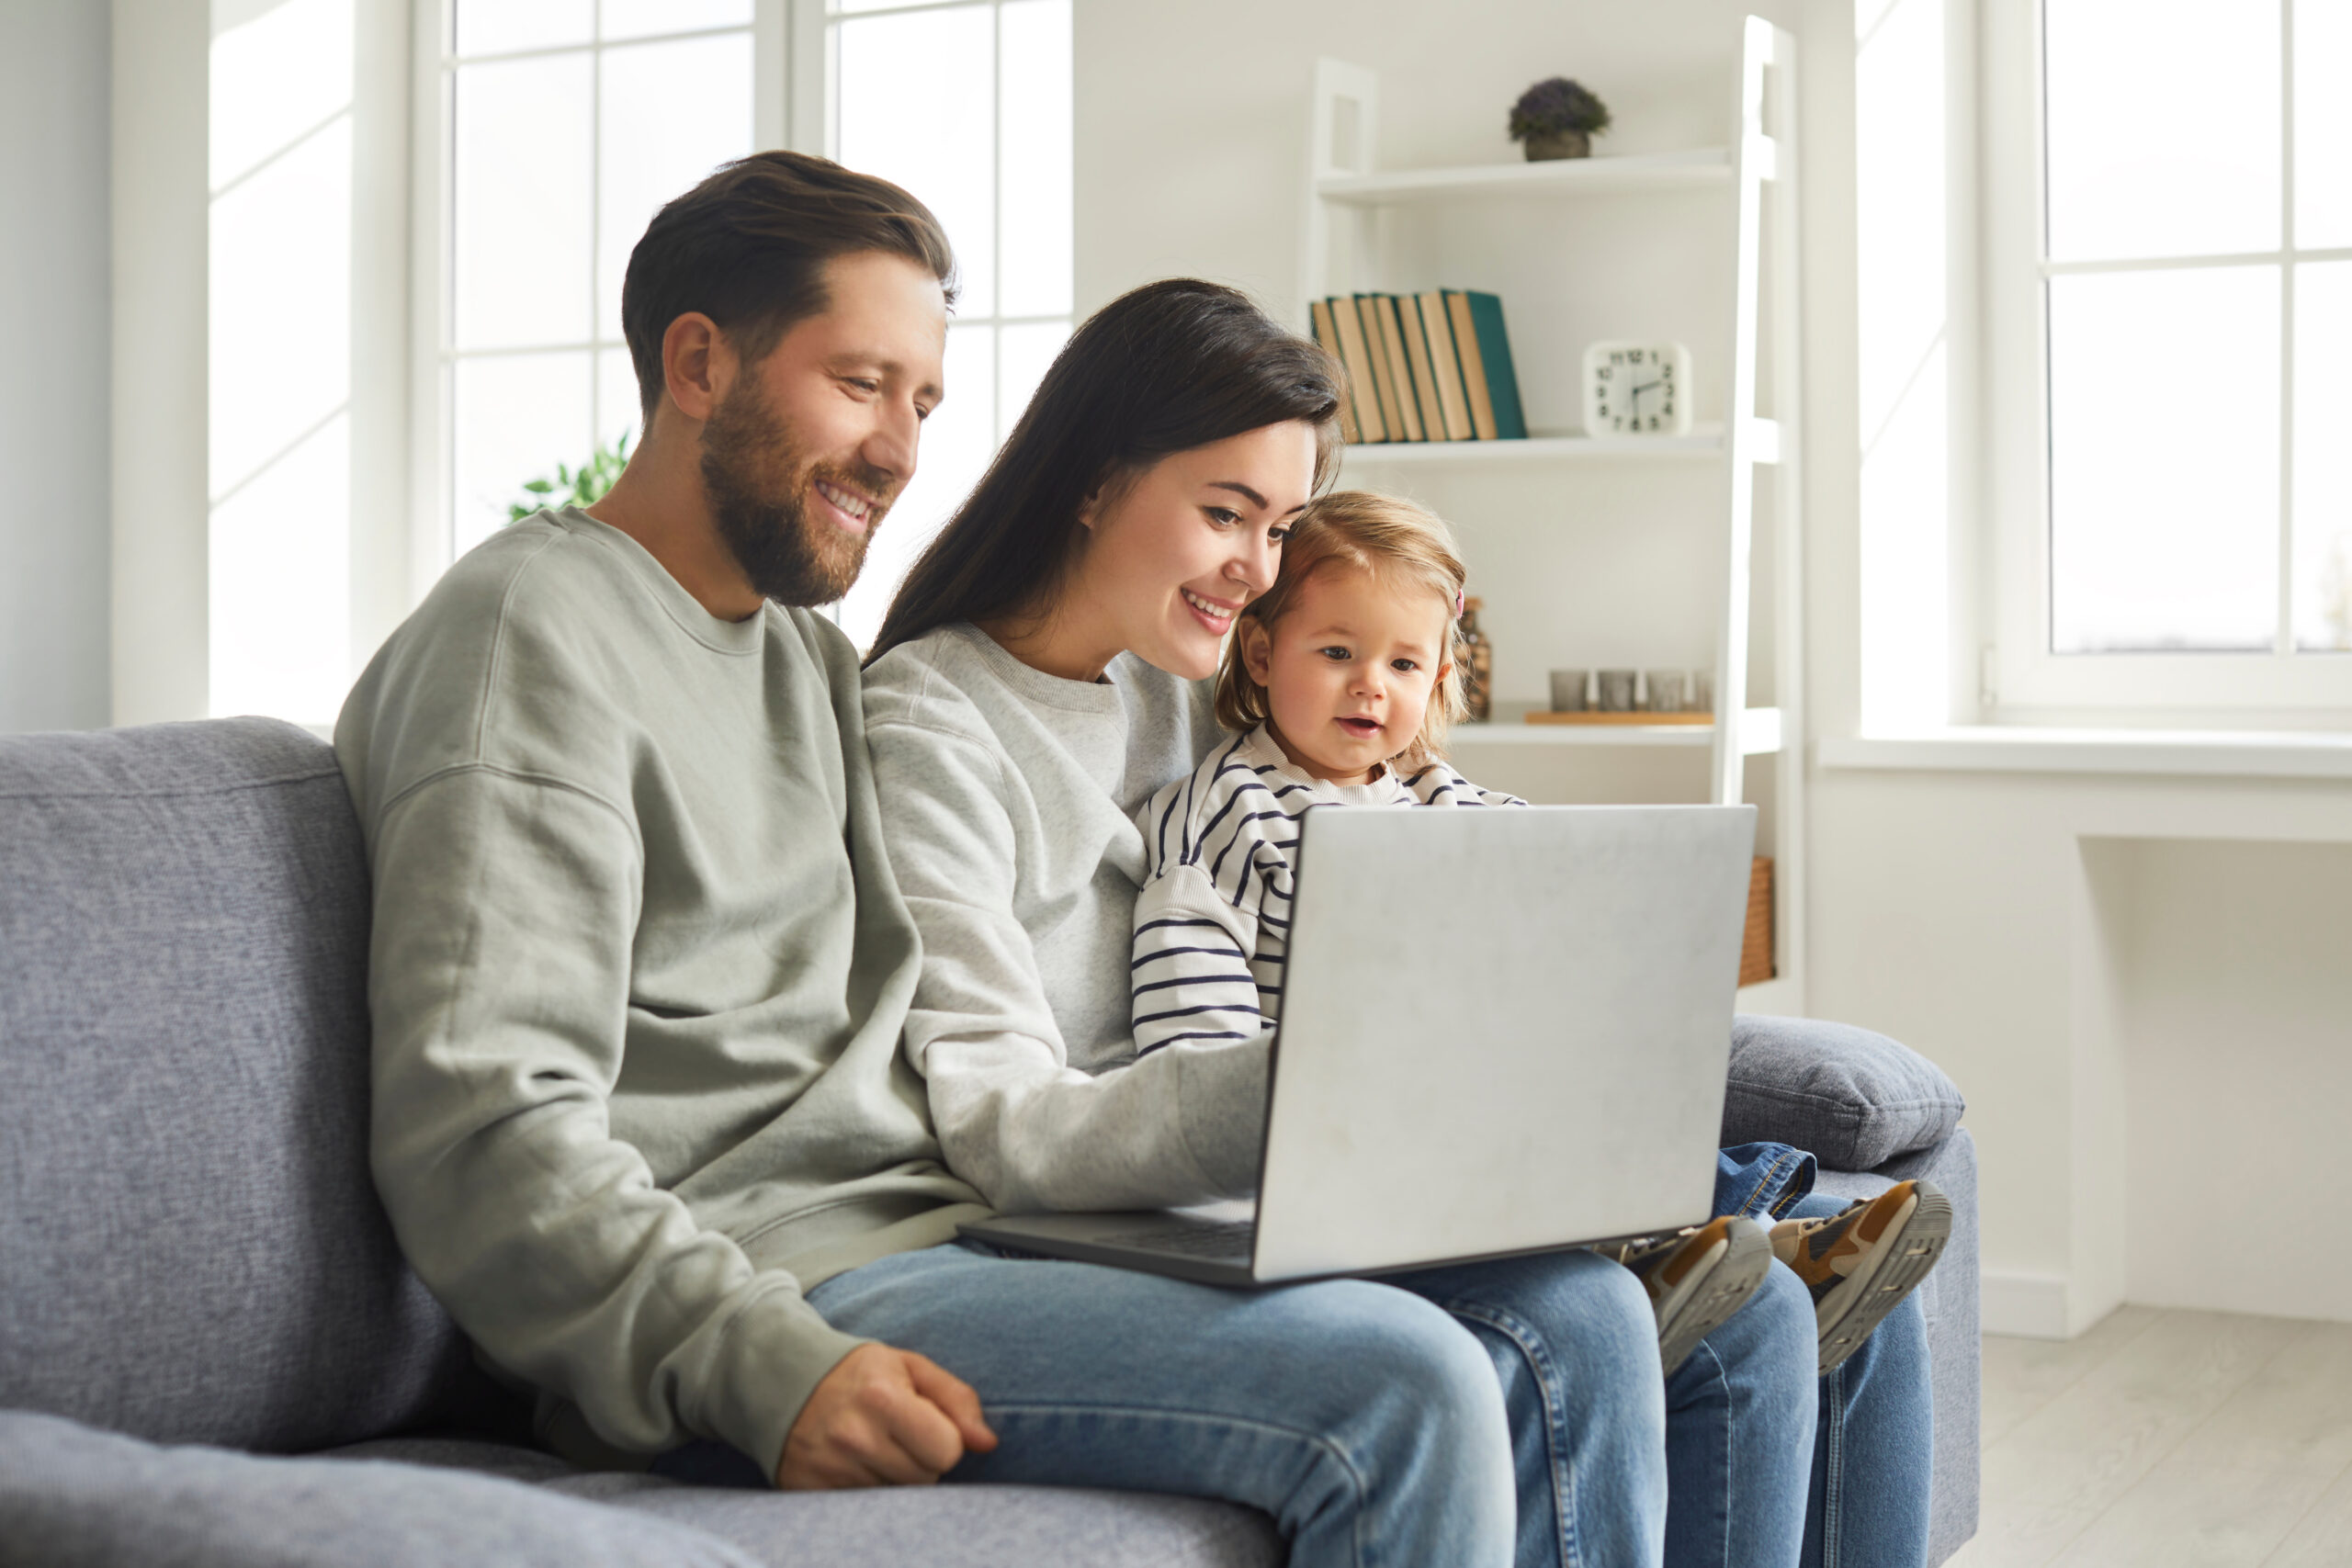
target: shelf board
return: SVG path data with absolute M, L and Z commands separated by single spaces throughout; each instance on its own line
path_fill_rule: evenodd
M 1621 725 L 1574 725 L 1530 724 L 1516 714 L 1508 714 L 1499 722 L 1458 724 L 1451 732 L 1452 742 L 1460 745 L 1635 747 L 1706 750 L 1713 747 L 1713 724 Z M 1743 755 L 1777 754 L 1781 743 L 1781 709 L 1774 707 L 1747 709 L 1741 727 Z
M 1326 200 L 1360 207 L 1494 196 L 1550 197 L 1691 187 L 1728 182 L 1733 170 L 1729 149 L 1717 147 L 1657 153 L 1390 171 L 1368 175 L 1327 176 L 1316 182 L 1315 195 Z

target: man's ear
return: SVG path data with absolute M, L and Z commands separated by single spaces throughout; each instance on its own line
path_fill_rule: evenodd
M 1271 633 L 1262 622 L 1248 615 L 1238 619 L 1234 633 L 1238 641 L 1244 667 L 1254 681 L 1262 687 L 1269 683 L 1271 672 Z
M 700 312 L 686 312 L 673 319 L 664 333 L 662 346 L 666 394 L 684 415 L 698 423 L 707 421 L 724 397 L 736 368 L 735 355 L 713 321 Z

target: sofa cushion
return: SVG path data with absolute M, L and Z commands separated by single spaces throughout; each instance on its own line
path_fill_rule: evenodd
M 1892 1158 L 1939 1144 L 1956 1128 L 1966 1105 L 1958 1089 L 1934 1064 L 1888 1037 L 1848 1024 L 1741 1014 L 1735 1019 L 1728 1082 L 1721 1136 L 1724 1145 L 1774 1139 L 1814 1153 L 1826 1168 L 1856 1171 L 1874 1169 Z
M 0 1412 L 0 1562 L 71 1568 L 756 1568 L 763 1562 L 682 1522 L 603 1506 L 514 1481 L 397 1463 L 255 1457 L 203 1447 L 162 1448 L 47 1416 Z
M 942 1568 L 1029 1568 L 1037 1563 L 1086 1563 L 1091 1568 L 1278 1568 L 1284 1555 L 1272 1520 L 1257 1510 L 1208 1499 L 1086 1489 L 989 1484 L 795 1494 L 690 1487 L 647 1474 L 583 1473 L 536 1450 L 482 1442 L 414 1438 L 380 1440 L 341 1451 L 337 1457 L 395 1459 L 413 1464 L 455 1466 L 539 1484 L 552 1491 L 686 1525 L 731 1544 L 767 1568 L 924 1563 Z
M 367 1171 L 368 883 L 360 836 L 331 749 L 303 730 L 273 720 L 236 719 L 93 733 L 0 737 L 0 1406 L 40 1410 L 160 1440 L 291 1451 L 362 1438 L 445 1415 L 477 1382 L 458 1332 L 401 1261 Z

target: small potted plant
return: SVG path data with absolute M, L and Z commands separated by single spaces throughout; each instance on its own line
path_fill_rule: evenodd
M 1589 137 L 1605 131 L 1611 124 L 1610 111 L 1598 96 L 1571 79 L 1555 77 L 1534 84 L 1521 96 L 1511 110 L 1509 125 L 1510 137 L 1524 143 L 1526 159 L 1535 161 L 1587 157 L 1590 152 Z

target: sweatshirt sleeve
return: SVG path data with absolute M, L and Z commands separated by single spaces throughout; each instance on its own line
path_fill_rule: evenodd
M 909 1057 L 926 1078 L 935 1126 L 950 1167 L 1003 1212 L 1144 1208 L 1200 1202 L 1248 1193 L 1255 1185 L 1268 1068 L 1266 1041 L 1180 1043 L 1095 1076 L 1072 1067 L 1048 1002 L 1032 944 L 1015 912 L 1015 837 L 997 752 L 979 741 L 910 721 L 869 722 L 868 732 L 889 861 L 923 939 L 923 966 L 906 1029 Z
M 381 807 L 370 839 L 376 882 L 370 976 L 373 1046 L 372 1168 L 404 1253 L 463 1329 L 500 1365 L 574 1404 L 602 1438 L 628 1450 L 656 1451 L 698 1436 L 729 1441 L 774 1473 L 787 1433 L 814 1386 L 860 1340 L 832 1330 L 805 1301 L 789 1273 L 754 1269 L 734 1241 L 699 1225 L 681 1201 L 657 1187 L 642 1154 L 609 1133 L 606 1101 L 620 1071 L 641 866 L 634 824 L 614 805 L 571 786 L 477 763 L 433 774 Z

